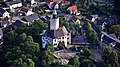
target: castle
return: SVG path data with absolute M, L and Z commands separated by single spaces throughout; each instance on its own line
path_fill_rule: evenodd
M 49 30 L 45 30 L 42 34 L 42 48 L 44 48 L 49 44 L 53 44 L 54 49 L 55 48 L 59 47 L 57 46 L 60 45 L 61 41 L 64 45 L 65 46 L 67 46 L 68 43 L 71 44 L 71 33 L 64 27 L 66 26 L 60 27 L 59 26 L 59 16 L 58 18 L 56 10 L 53 10 L 53 14 L 50 20 L 50 29 Z

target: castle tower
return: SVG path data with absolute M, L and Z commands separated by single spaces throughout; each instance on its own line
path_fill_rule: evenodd
M 59 17 L 57 15 L 57 11 L 55 9 L 53 12 L 53 15 L 51 19 L 50 20 L 50 30 L 57 30 L 59 27 Z

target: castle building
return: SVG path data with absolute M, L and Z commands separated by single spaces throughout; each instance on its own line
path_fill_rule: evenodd
M 68 44 L 71 44 L 71 33 L 64 27 L 66 26 L 60 27 L 59 26 L 59 16 L 58 18 L 57 13 L 55 9 L 53 12 L 53 15 L 50 20 L 50 29 L 48 30 L 43 31 L 42 36 L 42 48 L 45 48 L 48 44 L 52 44 L 53 46 L 53 47 L 57 48 L 58 46 L 59 44 L 60 46 L 60 42 L 61 43 L 65 44 L 63 46 L 67 47 Z

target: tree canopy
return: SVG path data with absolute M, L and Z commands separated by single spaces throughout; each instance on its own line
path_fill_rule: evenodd
M 106 65 L 112 67 L 118 67 L 118 56 L 116 52 L 112 50 L 112 48 L 108 46 L 108 47 L 105 48 L 103 52 L 102 59 L 104 60 L 105 64 Z
M 69 62 L 67 63 L 73 66 L 74 67 L 79 67 L 80 63 L 78 57 L 76 56 L 72 57 L 74 58 L 70 58 Z

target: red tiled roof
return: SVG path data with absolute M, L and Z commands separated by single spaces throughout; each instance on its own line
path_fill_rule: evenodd
M 21 11 L 25 12 L 29 12 L 27 11 L 31 9 L 27 8 L 23 7 L 25 8 L 21 8 Z
M 50 2 L 50 4 L 53 8 L 57 3 L 55 2 Z
M 79 11 L 75 13 L 80 13 L 80 11 Z
M 68 9 L 71 11 L 76 11 L 77 10 L 77 6 L 70 6 Z
M 64 6 L 65 5 L 69 5 L 70 3 L 70 1 L 63 1 L 62 5 Z

